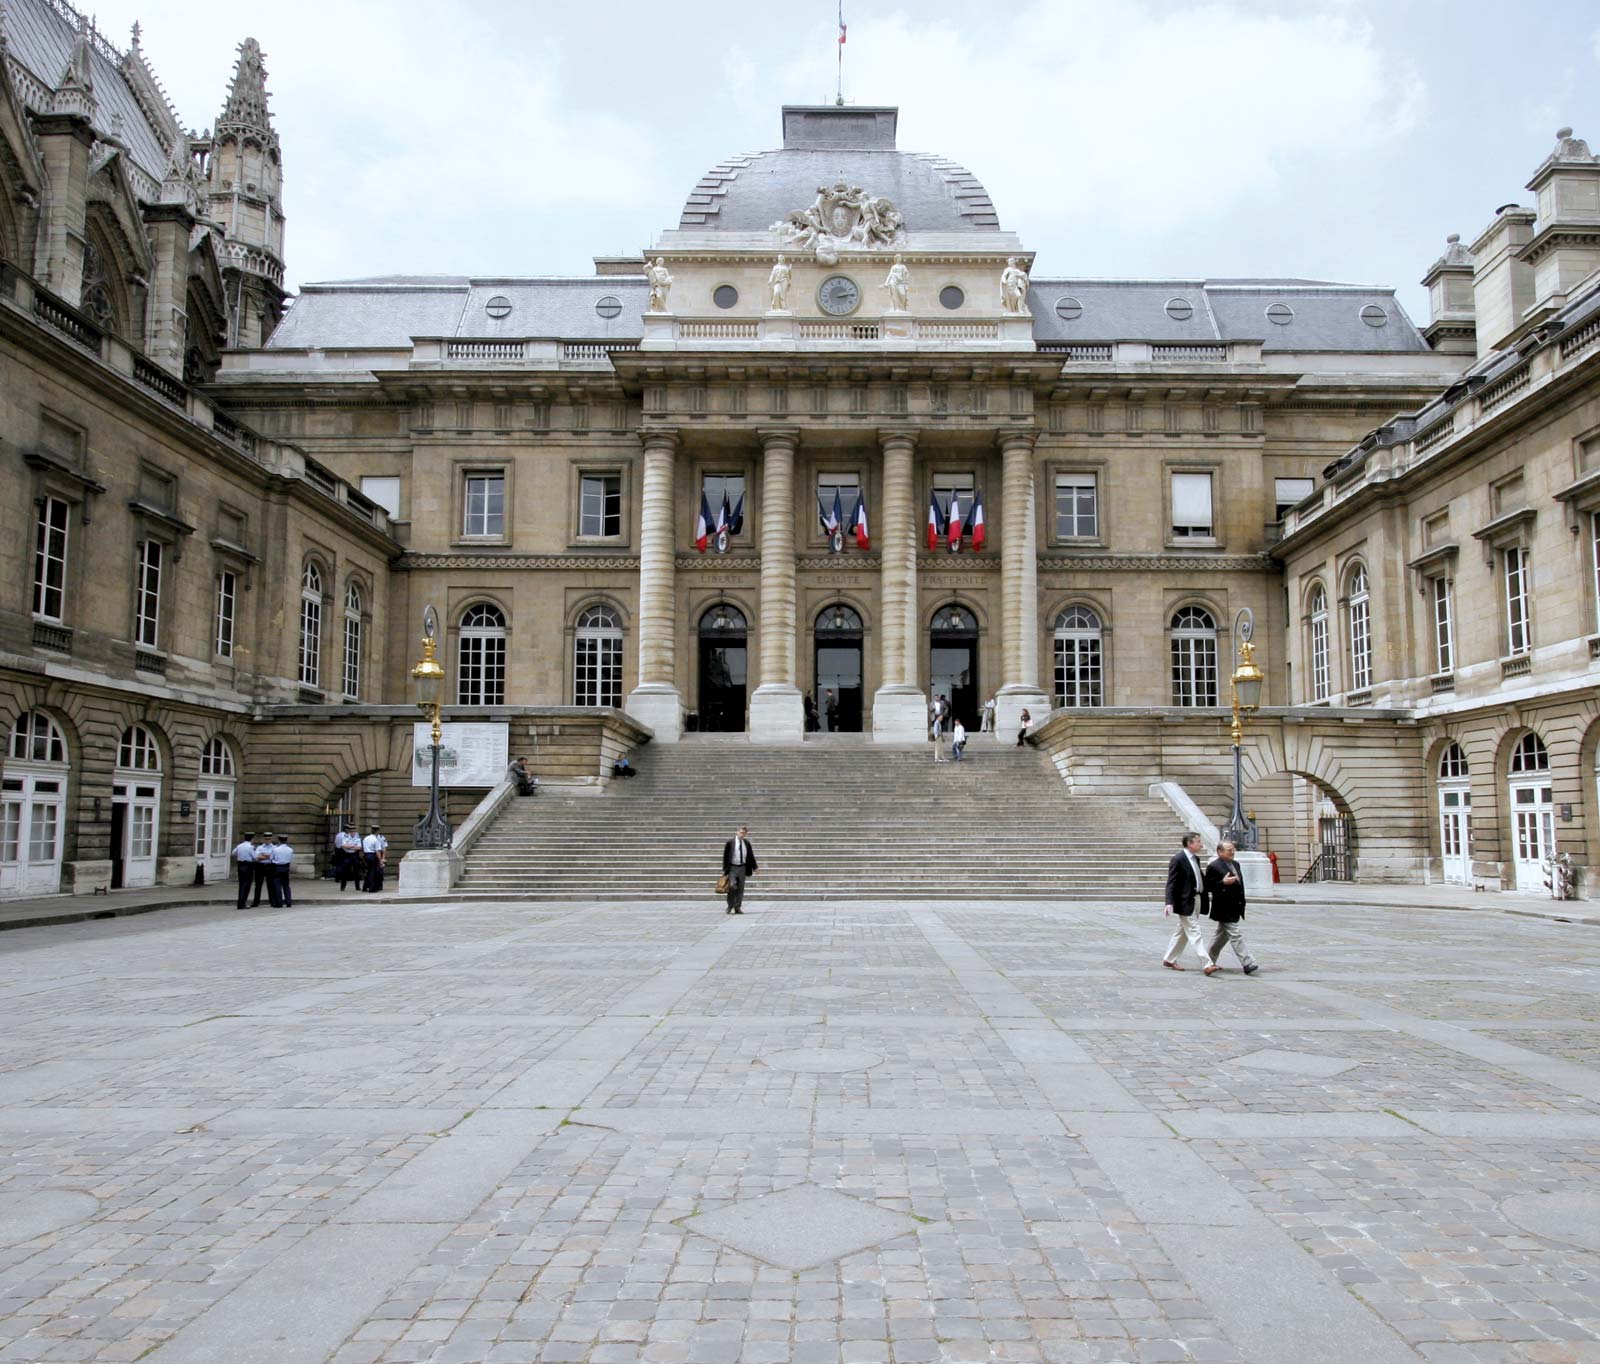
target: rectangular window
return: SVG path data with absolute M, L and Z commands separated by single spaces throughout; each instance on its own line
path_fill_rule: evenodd
M 1093 538 L 1098 536 L 1097 478 L 1093 473 L 1058 474 L 1055 489 L 1057 533 L 1058 538 Z
M 359 698 L 363 623 L 360 613 L 347 606 L 344 623 L 343 678 L 343 696 L 354 701 Z
M 140 543 L 136 577 L 136 601 L 135 644 L 149 648 L 158 648 L 160 595 L 163 545 L 155 540 L 146 540 Z
M 587 537 L 616 537 L 621 535 L 621 474 L 586 474 L 581 477 L 579 535 Z
M 502 537 L 504 533 L 505 478 L 503 474 L 472 474 L 465 478 L 465 500 L 463 534 L 467 537 Z
M 360 480 L 360 491 L 368 499 L 384 509 L 391 518 L 399 518 L 401 481 L 398 477 L 373 477 L 363 476 Z
M 962 474 L 941 473 L 934 476 L 932 492 L 939 505 L 941 517 L 948 521 L 952 498 L 959 495 L 959 504 L 963 522 L 963 534 L 968 533 L 975 482 L 974 476 L 970 473 Z M 851 509 L 847 505 L 846 514 Z
M 1505 551 L 1504 568 L 1508 632 L 1507 637 L 1507 653 L 1512 657 L 1530 652 L 1531 638 L 1529 607 L 1529 563 L 1527 550 L 1522 547 L 1513 547 Z
M 226 660 L 233 658 L 235 635 L 235 615 L 237 595 L 237 580 L 234 572 L 224 571 L 216 576 L 216 600 L 215 651 L 217 658 Z
M 1591 540 L 1593 575 L 1596 601 L 1597 629 L 1600 629 L 1600 513 L 1591 514 Z
M 63 618 L 69 506 L 62 498 L 46 497 L 38 508 L 36 532 L 33 598 L 33 615 L 45 620 L 59 621 Z
M 1275 497 L 1275 507 L 1274 520 L 1278 522 L 1283 521 L 1288 511 L 1306 497 L 1310 495 L 1314 488 L 1314 479 L 1301 477 L 1282 477 L 1274 479 Z
M 745 493 L 745 477 L 741 474 L 704 474 L 702 482 L 702 490 L 711 515 L 713 528 L 725 498 L 731 516 L 739 507 Z M 697 516 L 700 508 L 694 507 L 694 511 Z
M 6 795 L 0 806 L 0 863 L 16 863 L 19 859 L 19 850 L 23 805 L 19 794 L 13 796 L 12 791 L 20 793 L 22 789 L 22 782 L 7 780 L 6 785 Z
M 1369 600 L 1365 595 L 1351 599 L 1349 610 L 1352 672 L 1352 688 L 1359 693 L 1371 688 L 1371 644 Z
M 1435 671 L 1440 674 L 1453 672 L 1453 588 L 1450 579 L 1443 577 L 1432 579 L 1432 587 L 1435 645 Z
M 1312 698 L 1315 702 L 1326 700 L 1330 693 L 1330 681 L 1327 614 L 1323 611 L 1313 613 L 1311 620 Z
M 1175 538 L 1211 538 L 1214 533 L 1212 494 L 1212 476 L 1208 473 L 1173 473 L 1171 477 L 1172 531 Z

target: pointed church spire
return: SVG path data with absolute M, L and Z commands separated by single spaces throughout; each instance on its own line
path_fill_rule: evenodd
M 52 112 L 78 115 L 92 124 L 98 109 L 94 98 L 91 58 L 91 32 L 88 20 L 80 16 L 77 35 L 51 101 Z
M 219 139 L 227 128 L 252 133 L 273 147 L 277 147 L 277 137 L 272 129 L 263 57 L 258 41 L 251 37 L 241 42 L 232 84 L 216 126 Z

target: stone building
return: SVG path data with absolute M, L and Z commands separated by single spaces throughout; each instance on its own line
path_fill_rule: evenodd
M 899 147 L 892 107 L 785 107 L 779 147 L 714 164 L 641 256 L 597 259 L 592 276 L 388 277 L 305 285 L 285 313 L 281 163 L 257 47 L 247 41 L 213 134 L 182 133 L 138 48 L 118 54 L 55 0 L 0 0 L 6 47 L 0 70 L 0 338 L 7 374 L 0 459 L 29 496 L 9 500 L 0 567 L 0 691 L 14 737 L 4 772 L 15 822 L 59 794 L 53 840 L 68 886 L 128 872 L 128 833 L 140 728 L 163 762 L 151 875 L 185 880 L 196 858 L 183 804 L 198 805 L 213 738 L 225 741 L 244 814 L 317 842 L 331 813 L 365 804 L 394 827 L 412 817 L 407 673 L 424 604 L 439 608 L 452 717 L 504 721 L 541 769 L 603 780 L 603 755 L 641 741 L 694 743 L 704 731 L 747 731 L 754 741 L 800 741 L 804 695 L 836 698 L 836 726 L 888 744 L 922 738 L 929 696 L 945 693 L 970 726 L 991 694 L 1008 743 L 1024 712 L 1075 792 L 1177 782 L 1218 822 L 1228 811 L 1227 710 L 1236 618 L 1249 608 L 1269 685 L 1247 749 L 1251 807 L 1291 875 L 1310 867 L 1330 825 L 1348 837 L 1338 873 L 1409 880 L 1443 873 L 1432 775 L 1445 736 L 1460 737 L 1480 811 L 1499 733 L 1534 702 L 1529 686 L 1565 688 L 1566 720 L 1543 725 L 1563 847 L 1594 861 L 1594 738 L 1581 719 L 1596 582 L 1554 567 L 1566 516 L 1593 515 L 1573 449 L 1544 466 L 1507 436 L 1491 451 L 1463 410 L 1502 386 L 1507 353 L 1529 362 L 1494 431 L 1556 400 L 1530 342 L 1584 304 L 1594 160 L 1573 141 L 1540 171 L 1538 212 L 1506 211 L 1470 250 L 1455 242 L 1430 272 L 1431 319 L 1419 332 L 1388 289 L 1293 279 L 1094 281 L 1046 269 L 966 167 Z M 1549 539 L 1531 550 L 1541 592 L 1588 592 L 1584 627 L 1538 596 L 1532 645 L 1505 662 L 1462 624 L 1452 669 L 1421 658 L 1427 602 L 1413 589 L 1476 552 L 1504 556 L 1517 536 Z M 153 544 L 166 616 L 150 634 L 127 565 L 148 575 Z M 1475 840 L 1479 877 L 1513 879 L 1501 829 Z M 223 573 L 233 577 L 237 639 L 223 655 L 217 623 Z M 1561 372 L 1581 444 L 1584 351 Z M 0 857 L 0 893 L 49 880 Z M 1458 519 L 1429 540 L 1411 500 Z M 1306 649 L 1316 627 L 1326 661 L 1314 692 Z M 1493 486 L 1494 516 L 1468 506 Z

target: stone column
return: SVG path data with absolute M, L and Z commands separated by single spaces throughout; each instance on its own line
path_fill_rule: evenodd
M 1001 432 L 999 440 L 1003 458 L 1001 517 L 1001 556 L 1002 684 L 996 696 L 996 740 L 1017 734 L 1022 710 L 1029 710 L 1033 724 L 1045 719 L 1051 706 L 1038 681 L 1038 611 L 1036 503 L 1034 457 L 1035 431 L 1026 428 Z
M 638 619 L 638 684 L 627 699 L 626 712 L 652 728 L 657 742 L 676 742 L 682 733 L 681 697 L 676 686 L 675 638 L 679 624 L 675 588 L 675 454 L 678 443 L 677 430 L 664 428 L 643 431 L 644 463 L 642 485 Z
M 882 684 L 875 694 L 873 706 L 873 734 L 875 742 L 900 743 L 924 740 L 927 732 L 927 702 L 918 684 L 918 625 L 916 567 L 919 528 L 914 477 L 915 430 L 895 429 L 878 432 L 882 455 L 882 496 L 877 534 L 880 556 L 880 636 L 882 643 Z
M 798 429 L 777 428 L 759 431 L 762 447 L 761 469 L 759 683 L 749 701 L 749 737 L 754 741 L 798 743 L 804 739 L 804 709 L 796 672 L 796 582 L 794 474 Z

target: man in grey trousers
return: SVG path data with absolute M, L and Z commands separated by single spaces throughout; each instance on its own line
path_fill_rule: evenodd
M 757 872 L 758 864 L 751 844 L 748 839 L 748 827 L 740 825 L 734 838 L 726 842 L 723 855 L 723 873 L 727 880 L 727 914 L 742 914 L 742 901 L 746 879 Z

